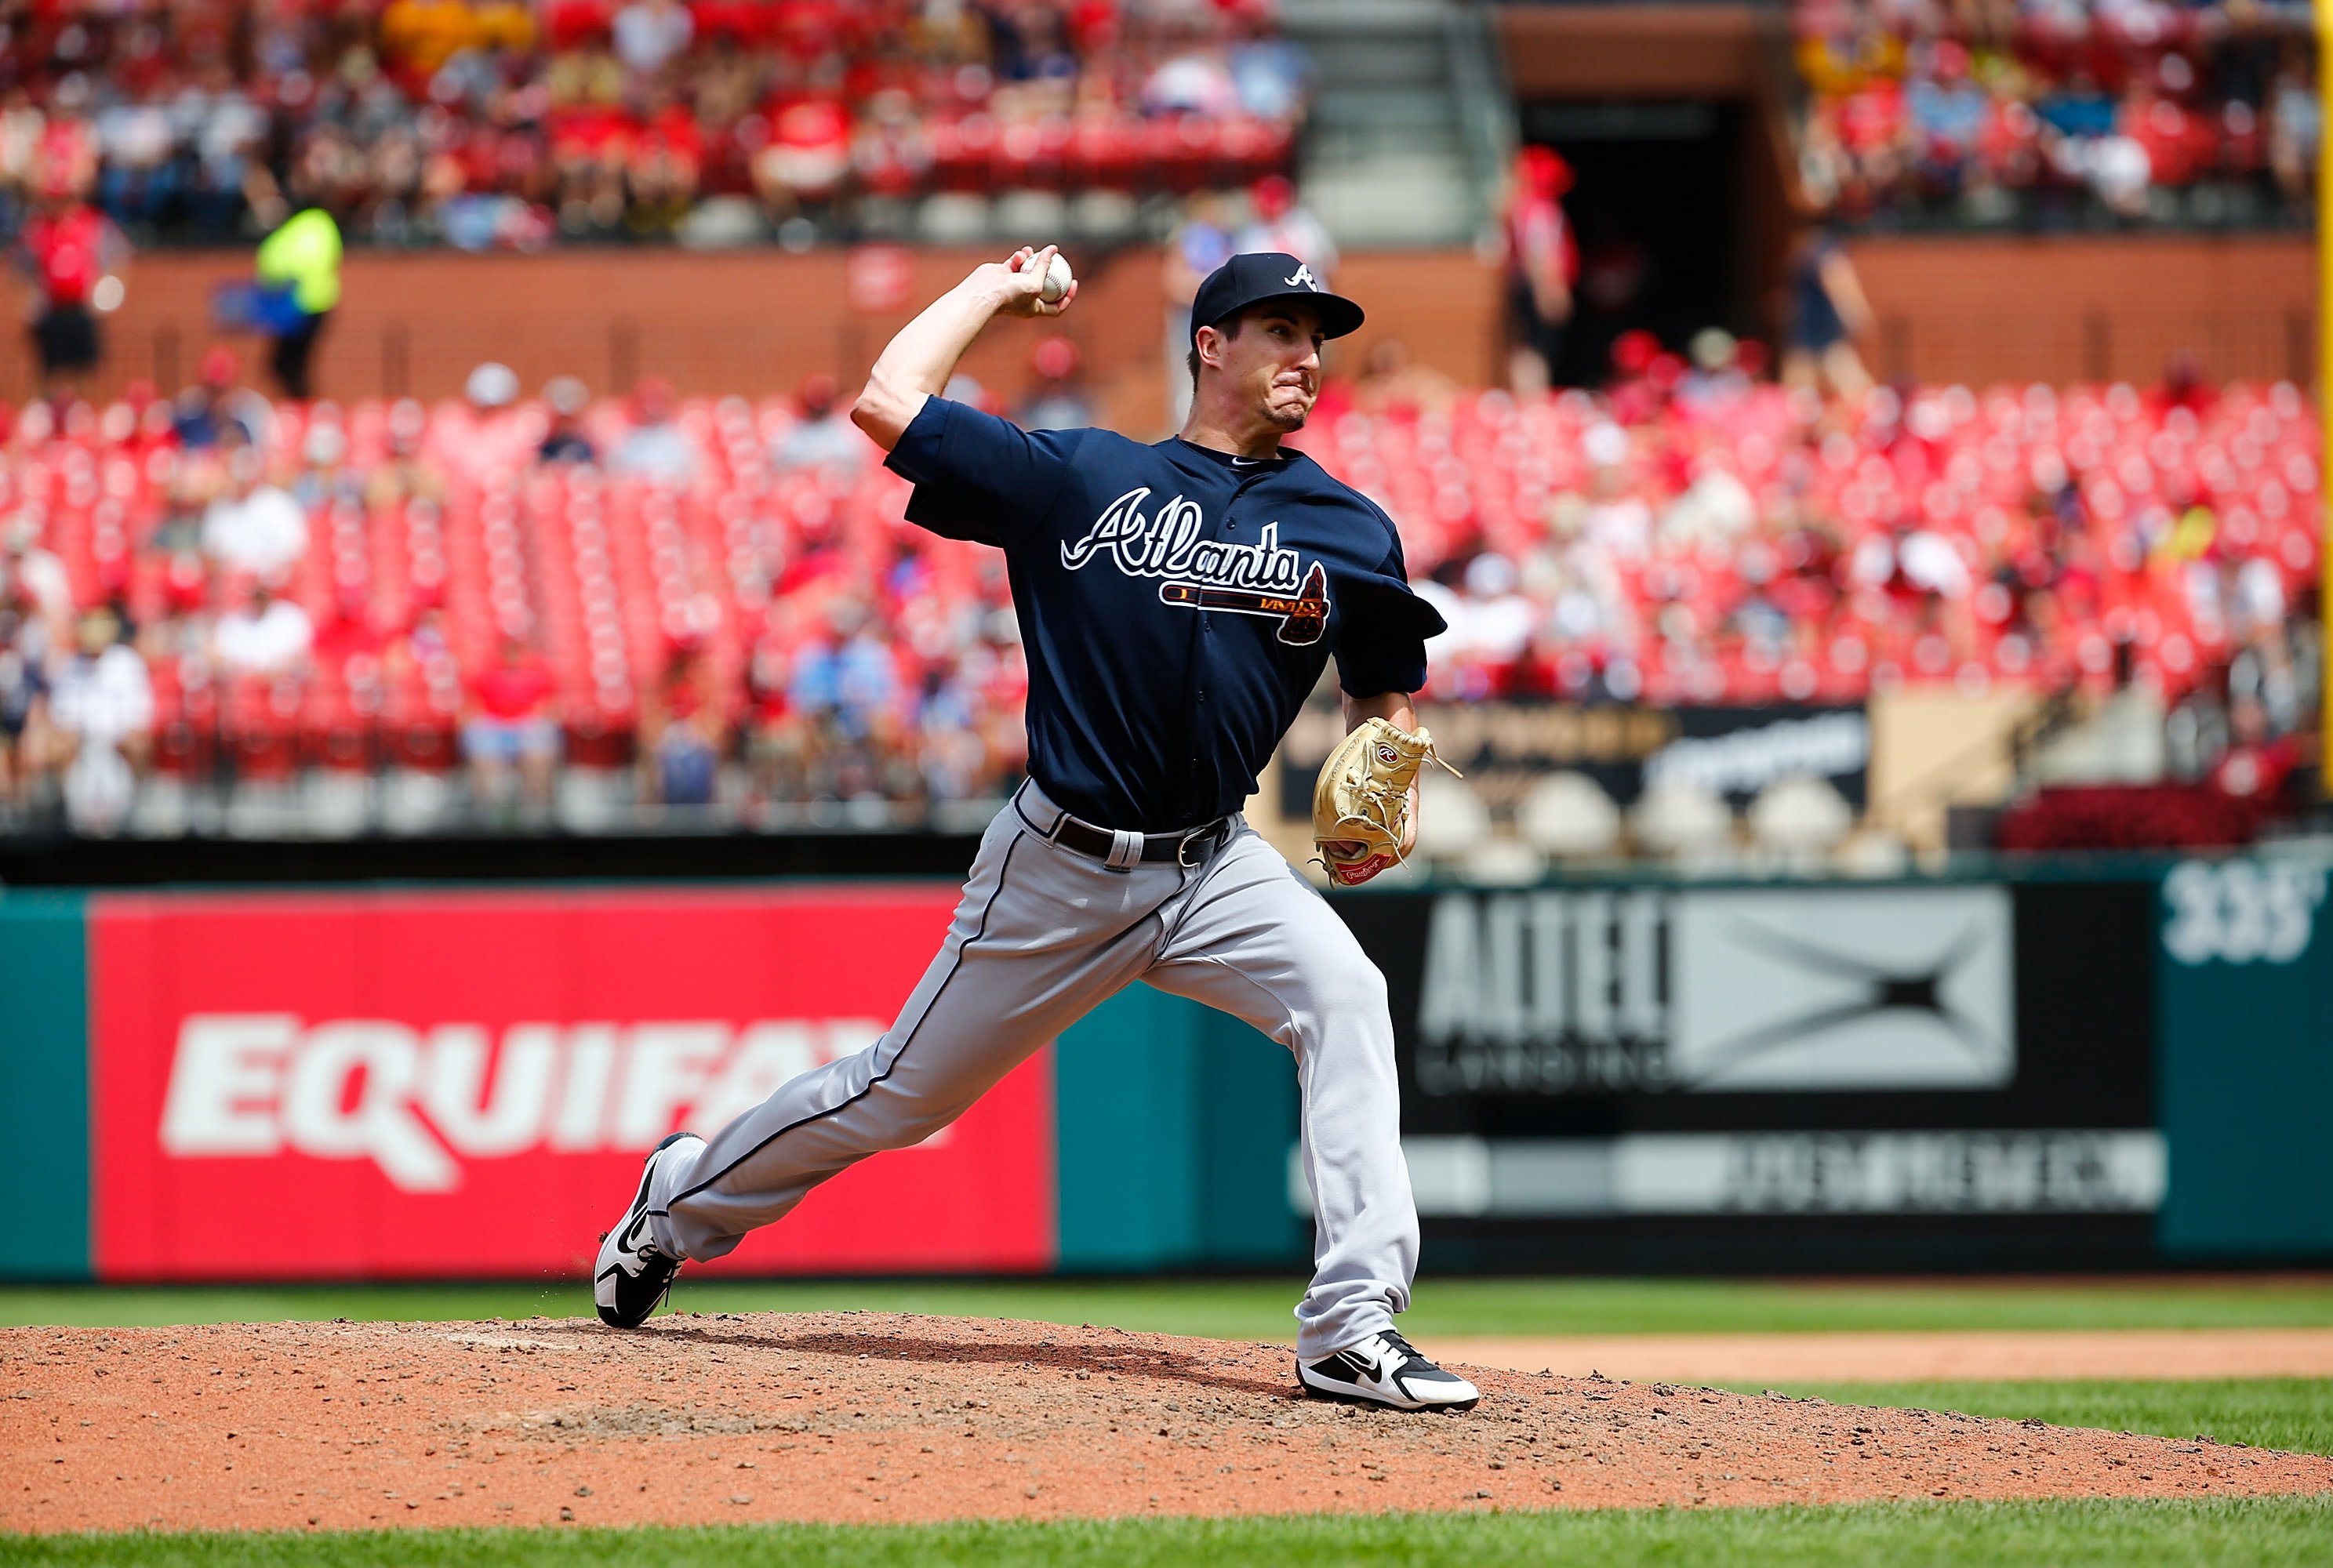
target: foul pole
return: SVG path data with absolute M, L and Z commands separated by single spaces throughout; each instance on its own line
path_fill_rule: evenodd
M 2333 462 L 2333 243 L 2328 243 L 2328 220 L 2333 213 L 2333 158 L 2327 158 L 2325 70 L 2333 58 L 2333 0 L 2314 0 L 2313 10 L 2319 111 L 2315 235 L 2318 269 L 2319 356 L 2316 392 L 2320 426 L 2319 598 L 2320 663 L 2319 793 L 2333 798 L 2333 483 L 2325 475 L 2325 465 Z

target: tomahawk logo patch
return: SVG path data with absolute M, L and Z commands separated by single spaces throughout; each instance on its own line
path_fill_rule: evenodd
M 1125 493 L 1108 507 L 1080 539 L 1061 545 L 1062 566 L 1075 571 L 1105 552 L 1127 577 L 1162 578 L 1158 594 L 1163 603 L 1254 616 L 1279 621 L 1277 639 L 1291 645 L 1308 645 L 1322 637 L 1330 607 L 1324 568 L 1318 561 L 1306 565 L 1297 551 L 1280 546 L 1276 522 L 1265 525 L 1256 544 L 1201 540 L 1204 517 L 1199 505 L 1178 495 L 1146 517 L 1139 508 L 1150 492 L 1146 486 Z

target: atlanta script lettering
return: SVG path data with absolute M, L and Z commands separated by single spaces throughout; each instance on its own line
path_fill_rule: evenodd
M 1119 570 L 1131 577 L 1167 578 L 1220 587 L 1293 593 L 1303 584 L 1304 573 L 1299 552 L 1278 544 L 1278 523 L 1266 523 L 1256 544 L 1200 540 L 1204 521 L 1201 506 L 1179 495 L 1162 504 L 1151 517 L 1138 510 L 1150 492 L 1147 486 L 1126 492 L 1106 508 L 1082 537 L 1061 546 L 1062 566 L 1078 570 L 1101 552 L 1109 552 Z

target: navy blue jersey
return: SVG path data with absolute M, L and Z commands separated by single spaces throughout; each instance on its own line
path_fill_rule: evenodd
M 916 485 L 906 516 L 938 534 L 1003 549 L 1030 672 L 1027 715 L 1032 777 L 1062 807 L 1099 826 L 1157 833 L 1192 827 L 1239 808 L 1332 654 L 1344 691 L 1358 697 L 1416 691 L 1426 679 L 1425 639 L 1445 629 L 1438 613 L 1409 591 L 1397 531 L 1381 509 L 1299 453 L 1271 460 L 1244 460 L 1173 438 L 1149 446 L 1098 428 L 1031 433 L 965 406 L 931 397 L 899 439 L 888 465 Z

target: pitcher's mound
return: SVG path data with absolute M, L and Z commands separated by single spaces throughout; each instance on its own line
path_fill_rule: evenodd
M 1930 1497 L 2242 1494 L 2333 1490 L 2333 1458 L 1924 1412 L 1888 1410 L 1674 1387 L 1466 1369 L 1485 1396 L 1470 1414 L 1412 1415 L 1311 1401 L 1296 1394 L 1288 1350 L 1100 1329 L 868 1314 L 671 1315 L 629 1334 L 579 1321 L 0 1330 L 0 1527 L 14 1530 L 666 1523 L 787 1519 L 889 1523 L 971 1517 L 1724 1505 Z

